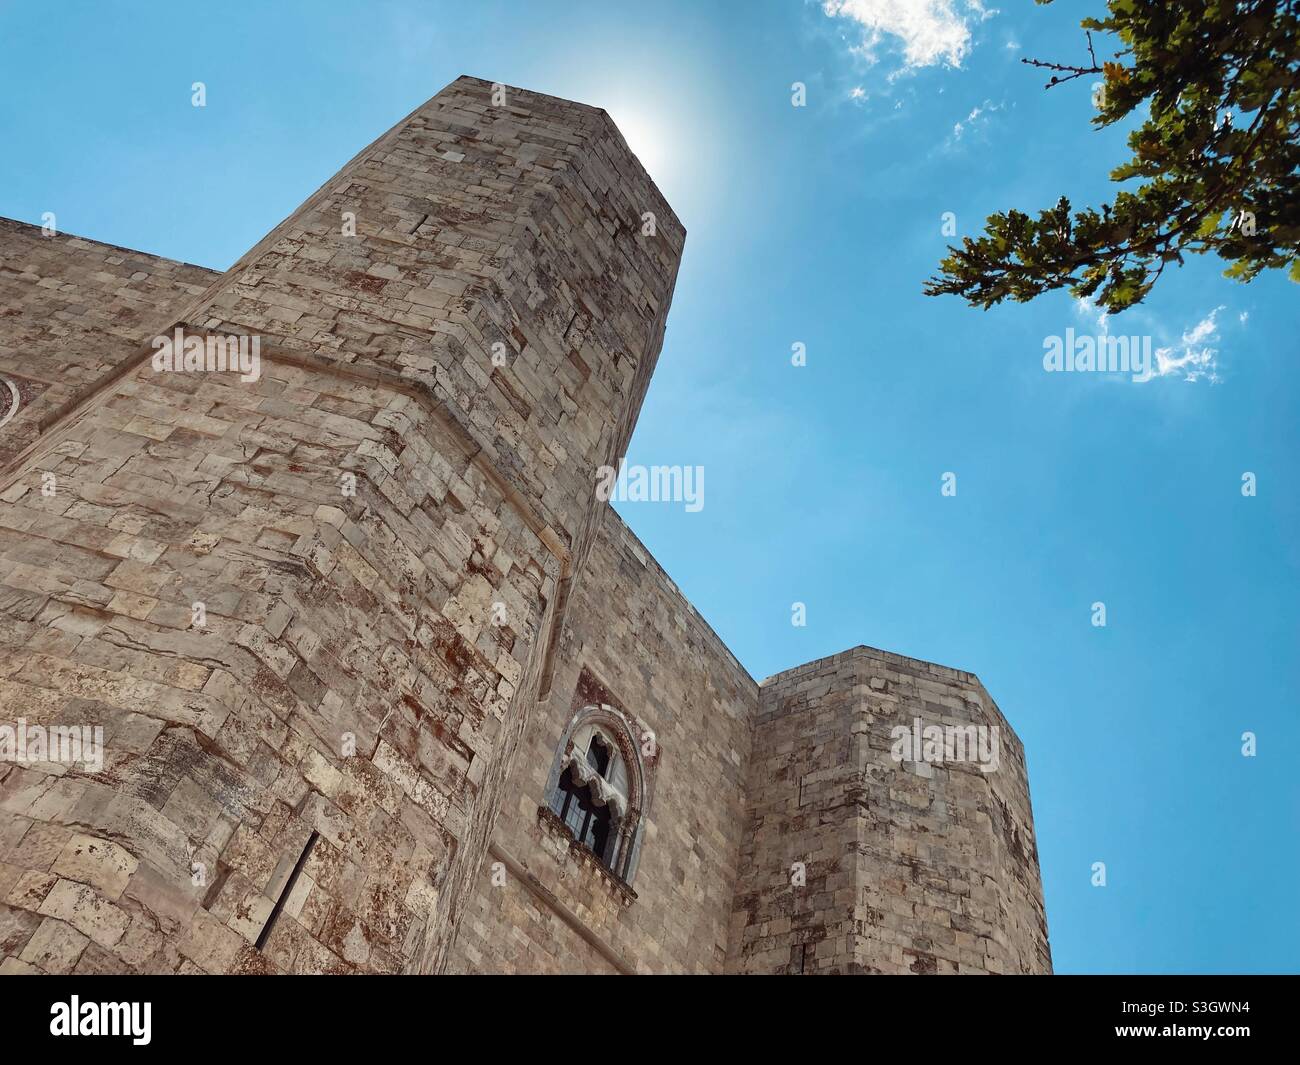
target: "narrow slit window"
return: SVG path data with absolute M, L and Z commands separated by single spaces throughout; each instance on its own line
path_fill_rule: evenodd
M 265 924 L 258 937 L 255 946 L 258 951 L 263 950 L 286 902 L 294 887 L 319 837 L 319 833 L 313 829 L 290 875 L 282 889 Z

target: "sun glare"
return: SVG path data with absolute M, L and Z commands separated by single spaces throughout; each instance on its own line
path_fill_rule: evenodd
M 609 108 L 609 113 L 630 147 L 655 182 L 660 183 L 666 179 L 670 163 L 669 138 L 661 125 L 643 112 L 625 108 Z

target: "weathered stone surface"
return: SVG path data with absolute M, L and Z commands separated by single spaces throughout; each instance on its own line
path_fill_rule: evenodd
M 119 898 L 132 873 L 139 863 L 126 849 L 110 841 L 79 834 L 71 837 L 51 869 L 52 873 L 90 885 L 110 899 Z
M 732 921 L 728 971 L 815 973 L 1031 973 L 1051 971 L 1023 750 L 975 675 L 862 647 L 771 677 L 762 686 L 749 765 L 748 818 Z M 987 772 L 972 758 L 935 764 L 894 760 L 893 728 L 915 728 L 929 726 L 985 727 L 997 738 L 995 769 Z M 802 883 L 793 883 L 795 863 L 802 865 Z
M 367 148 L 224 275 L 0 220 L 0 374 L 21 391 L 18 413 L 0 427 L 0 724 L 103 729 L 103 761 L 0 761 L 0 972 L 157 973 L 1044 971 L 1050 967 L 1022 751 L 974 676 L 860 648 L 756 684 L 593 488 L 596 469 L 623 454 L 659 352 L 685 231 L 602 110 L 462 77 Z M 653 747 L 645 762 L 644 827 L 631 884 L 612 874 L 546 810 L 547 785 L 572 716 L 593 704 L 614 709 Z M 1003 726 L 1003 769 L 987 776 L 970 767 L 901 767 L 888 759 L 889 725 L 912 715 Z M 261 375 L 153 371 L 150 340 L 175 328 L 259 337 Z M 808 885 L 792 894 L 787 866 L 806 862 Z
M 16 959 L 50 975 L 62 975 L 72 972 L 90 942 L 87 936 L 62 921 L 50 918 L 42 922 Z
M 218 275 L 206 269 L 60 233 L 44 237 L 41 229 L 0 217 L 0 373 L 16 384 L 23 397 L 16 417 L 0 430 L 0 465 L 8 461 L 37 437 L 37 423 L 117 364 L 134 348 L 172 323 L 177 304 L 197 295 Z M 8 408 L 0 397 L 0 418 Z
M 758 686 L 693 609 L 612 509 L 605 509 L 584 582 L 570 606 L 570 623 L 561 645 L 553 698 L 539 707 L 524 741 L 495 837 L 497 846 L 517 859 L 633 969 L 650 972 L 719 972 L 725 963 L 732 890 L 736 880 L 745 821 L 745 768 L 751 748 Z M 617 704 L 655 738 L 655 783 L 642 854 L 632 887 L 638 896 L 630 905 L 587 854 L 569 845 L 538 813 L 561 734 L 575 708 L 597 699 Z M 493 886 L 491 858 L 480 872 L 472 913 L 461 925 L 454 968 L 465 971 L 551 972 L 610 971 L 610 963 L 580 939 L 541 900 L 510 877 L 503 886 Z

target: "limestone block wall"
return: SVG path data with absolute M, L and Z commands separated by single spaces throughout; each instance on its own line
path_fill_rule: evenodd
M 0 220 L 0 374 L 21 390 L 19 412 L 0 426 L 0 724 L 102 728 L 104 765 L 0 760 L 0 972 L 1043 972 L 1051 970 L 1023 750 L 975 676 L 862 647 L 755 683 L 594 488 L 594 470 L 622 455 L 657 357 L 685 233 L 603 111 L 462 77 L 361 153 L 225 274 Z M 629 886 L 614 879 L 543 812 L 549 775 L 571 714 L 589 703 L 612 705 L 654 738 L 653 786 L 638 867 Z M 259 336 L 262 375 L 153 372 L 149 339 L 173 328 Z M 890 728 L 923 722 L 1000 728 L 999 769 L 895 762 Z
M 731 930 L 728 971 L 745 973 L 1043 973 L 1051 967 L 1023 749 L 975 675 L 861 647 L 774 676 L 762 684 L 748 784 L 749 815 Z M 998 769 L 986 774 L 972 761 L 917 764 L 893 760 L 894 726 L 912 727 L 917 717 L 926 725 L 998 727 Z
M 557 581 L 558 563 L 468 458 L 458 460 L 443 426 L 412 398 L 325 375 L 275 366 L 254 388 L 206 377 L 131 378 L 71 431 L 39 468 L 17 479 L 0 505 L 1 697 L 5 720 L 102 726 L 105 766 L 95 774 L 64 765 L 6 765 L 0 788 L 9 970 L 395 971 L 415 959 L 423 926 L 466 829 L 469 809 L 516 686 L 529 689 L 529 655 Z M 313 832 L 319 836 L 264 949 L 253 949 Z M 484 624 L 493 596 L 524 604 L 509 627 Z M 356 498 L 339 496 L 339 469 L 359 474 Z M 41 471 L 57 476 L 57 493 L 43 495 Z M 461 578 L 472 553 L 482 558 L 472 578 Z
M 20 396 L 17 413 L 0 428 L 0 467 L 36 439 L 42 421 L 50 418 L 77 393 L 133 354 L 141 340 L 171 325 L 186 302 L 200 295 L 219 274 L 211 270 L 57 232 L 58 217 L 55 232 L 46 237 L 40 228 L 0 217 L 0 378 L 15 384 Z M 0 420 L 4 420 L 11 403 L 0 380 Z
M 557 911 L 561 908 L 576 918 L 628 971 L 720 973 L 725 963 L 729 920 L 745 818 L 744 791 L 758 687 L 611 508 L 605 508 L 582 588 L 571 602 L 551 699 L 534 714 L 507 788 L 494 840 L 496 853 L 486 858 L 453 950 L 453 969 L 474 972 L 617 972 L 617 963 L 574 933 Z M 614 704 L 655 735 L 654 789 L 640 861 L 628 893 L 539 809 L 545 803 L 548 775 L 573 708 L 598 701 Z
M 456 415 L 494 469 L 539 512 L 577 559 L 593 508 L 593 469 L 624 450 L 658 354 L 685 235 L 683 228 L 603 110 L 463 76 L 363 152 L 229 271 L 219 288 L 188 313 L 201 326 L 281 337 L 287 347 L 387 369 L 421 382 Z M 645 214 L 654 216 L 654 236 L 643 235 Z
M 5 467 L 0 482 L 0 705 L 5 721 L 103 725 L 107 751 L 102 772 L 61 764 L 0 764 L 0 969 L 7 971 L 384 971 L 439 968 L 482 859 L 519 738 L 552 670 L 554 646 L 598 519 L 592 471 L 622 452 L 657 354 L 684 234 L 603 111 L 512 89 L 496 104 L 491 84 L 461 78 L 367 150 L 175 317 L 189 329 L 245 332 L 262 337 L 263 376 L 250 384 L 229 373 L 153 373 L 146 329 L 129 356 L 104 356 L 123 376 L 104 379 Z M 647 210 L 658 220 L 653 236 L 637 226 Z

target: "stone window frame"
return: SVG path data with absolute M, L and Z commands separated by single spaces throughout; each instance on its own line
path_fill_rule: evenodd
M 622 761 L 627 773 L 628 790 L 625 813 L 614 823 L 615 838 L 608 862 L 594 852 L 590 852 L 603 868 L 624 884 L 630 886 L 638 867 L 648 809 L 648 778 L 638 739 L 642 731 L 622 710 L 605 703 L 594 703 L 581 706 L 572 714 L 563 732 L 547 781 L 545 807 L 557 820 L 564 793 L 560 788 L 561 775 L 567 772 L 577 737 L 591 728 L 599 732 Z M 590 849 L 574 840 L 574 845 Z

